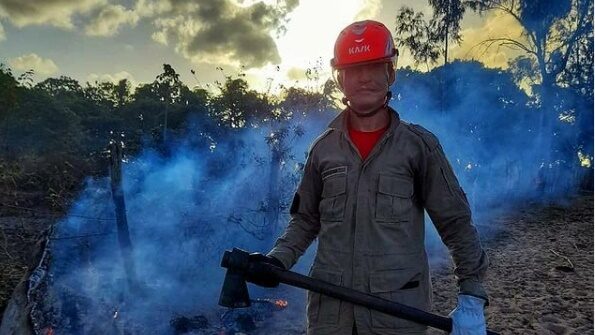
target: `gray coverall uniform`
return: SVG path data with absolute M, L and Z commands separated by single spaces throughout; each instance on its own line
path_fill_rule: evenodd
M 390 109 L 390 126 L 364 161 L 348 136 L 347 109 L 330 123 L 329 127 L 311 146 L 300 183 L 290 209 L 291 218 L 287 227 L 268 254 L 280 260 L 288 270 L 293 266 L 315 238 L 319 239 L 317 253 L 309 274 L 315 278 L 429 311 L 432 305 L 432 291 L 427 257 L 424 244 L 424 208 L 428 213 L 442 240 L 448 248 L 455 264 L 455 273 L 461 293 L 489 299 L 482 284 L 488 264 L 488 259 L 481 246 L 477 231 L 472 222 L 469 204 L 436 137 L 422 127 L 401 121 L 396 111 Z M 351 334 L 355 323 L 358 334 L 423 334 L 428 327 L 309 291 L 307 307 L 307 333 L 316 335 Z

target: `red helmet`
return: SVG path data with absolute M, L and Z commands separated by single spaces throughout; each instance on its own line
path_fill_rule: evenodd
M 391 33 L 382 23 L 371 20 L 366 20 L 353 23 L 342 30 L 335 43 L 334 50 L 334 57 L 331 61 L 331 66 L 337 70 L 356 65 L 383 62 L 391 63 L 395 65 L 398 52 L 394 45 L 393 39 Z

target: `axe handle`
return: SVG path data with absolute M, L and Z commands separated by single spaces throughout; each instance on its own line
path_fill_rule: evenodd
M 255 270 L 269 273 L 275 277 L 282 283 L 326 295 L 341 300 L 356 304 L 381 312 L 404 319 L 422 324 L 449 332 L 452 332 L 452 319 L 437 315 L 415 308 L 365 293 L 319 280 L 303 275 L 276 267 L 268 264 L 261 263 L 256 267 L 263 267 Z M 498 335 L 498 333 L 488 330 L 486 335 Z

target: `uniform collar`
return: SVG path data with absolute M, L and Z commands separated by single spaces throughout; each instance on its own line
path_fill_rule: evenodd
M 348 130 L 347 119 L 348 109 L 346 108 L 334 119 L 329 124 L 328 128 L 342 131 L 348 134 Z M 399 126 L 400 122 L 400 117 L 397 111 L 395 111 L 392 107 L 388 106 L 390 117 L 390 123 L 387 129 L 387 132 L 391 132 Z

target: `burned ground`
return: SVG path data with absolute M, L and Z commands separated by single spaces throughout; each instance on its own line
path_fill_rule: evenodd
M 0 315 L 3 313 L 14 289 L 25 274 L 28 268 L 34 268 L 37 264 L 36 256 L 39 251 L 39 245 L 43 240 L 48 230 L 61 214 L 50 210 L 45 206 L 39 206 L 40 199 L 44 196 L 37 192 L 14 192 L 10 191 L 0 196 Z
M 484 236 L 483 243 L 489 256 L 491 265 L 486 285 L 492 299 L 486 313 L 490 329 L 506 334 L 587 334 L 593 332 L 593 194 L 577 196 L 565 206 L 558 205 L 528 204 L 509 214 L 500 216 L 491 222 L 477 222 Z M 2 207 L 0 213 L 0 311 L 4 311 L 11 294 L 29 266 L 35 265 L 35 255 L 39 250 L 38 240 L 55 219 L 55 214 L 35 206 L 24 197 L 18 207 L 31 208 L 35 210 L 26 210 L 15 207 Z M 291 303 L 300 299 L 303 292 L 293 289 L 281 288 L 275 293 L 290 300 L 290 306 L 258 324 L 253 334 L 304 334 L 303 303 Z M 449 265 L 433 266 L 434 312 L 445 315 L 456 305 L 456 285 Z

